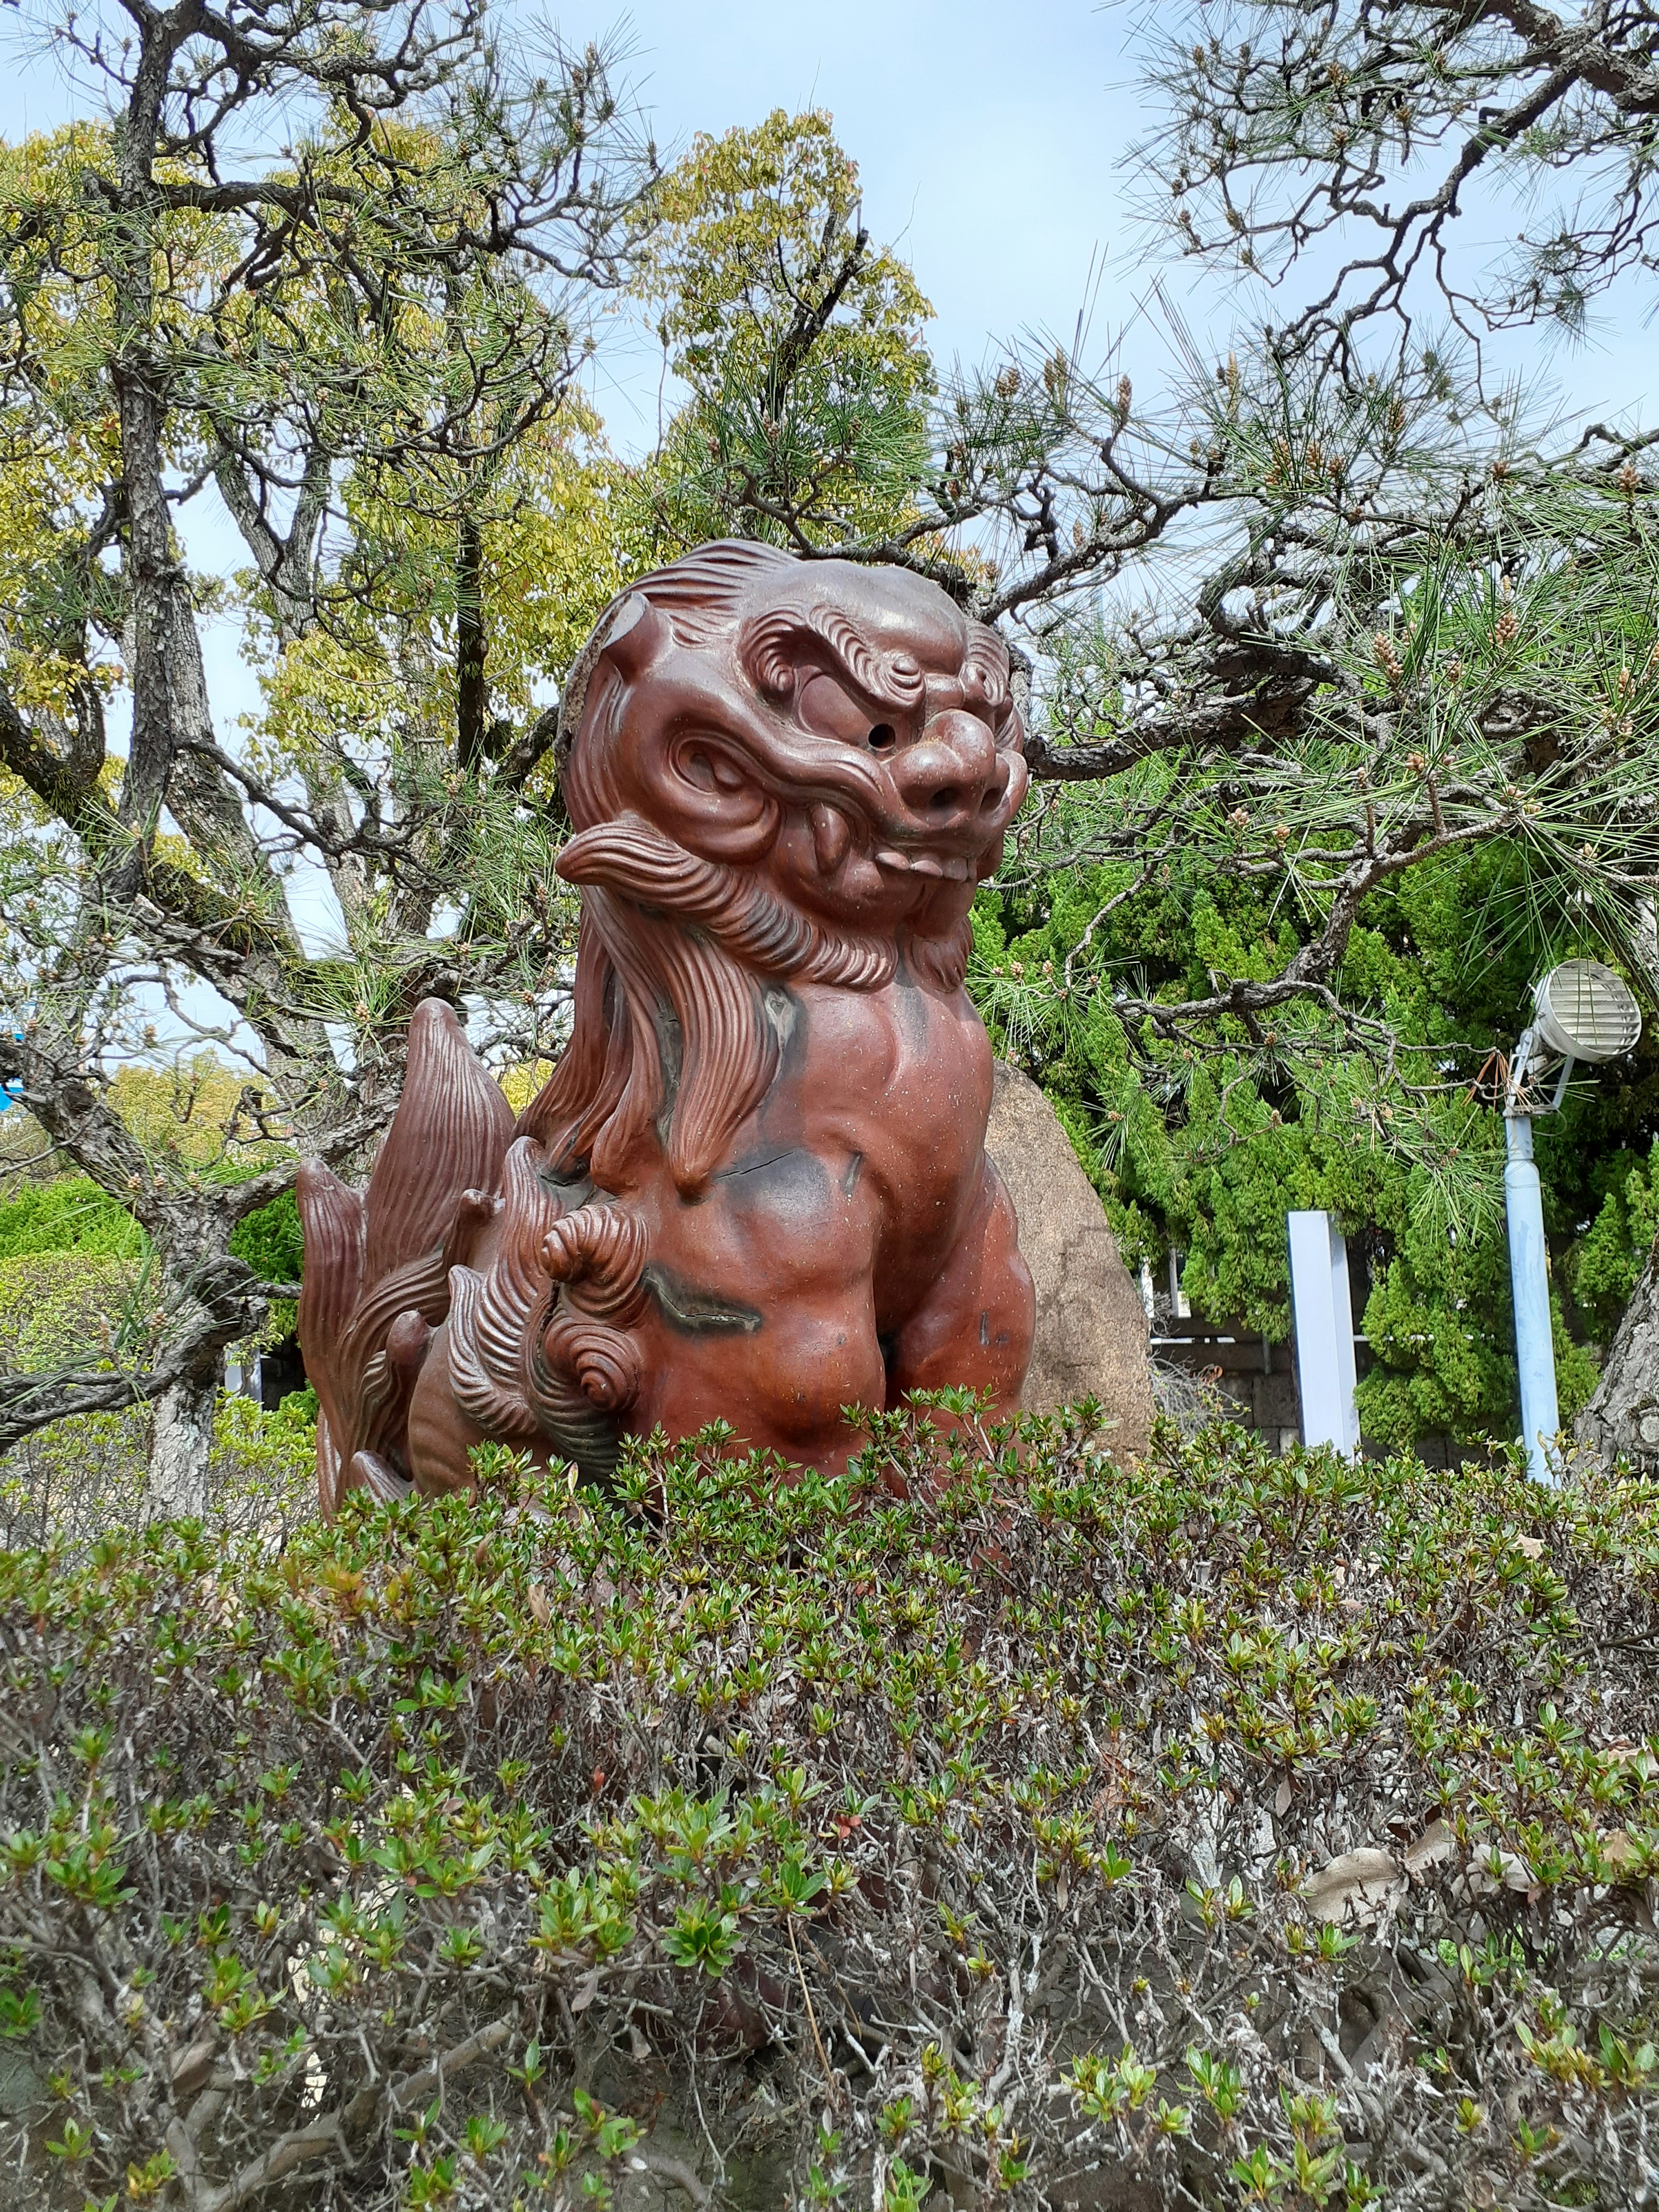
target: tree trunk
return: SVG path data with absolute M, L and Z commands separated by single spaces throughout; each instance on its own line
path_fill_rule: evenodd
M 1656 1242 L 1614 1334 L 1596 1390 L 1576 1425 L 1577 1437 L 1609 1464 L 1621 1455 L 1647 1472 L 1659 1470 L 1659 1245 Z
M 486 641 L 483 610 L 483 549 L 481 526 L 475 512 L 466 507 L 460 515 L 458 526 L 457 622 L 457 757 L 463 773 L 477 774 L 484 758 L 488 698 L 486 674 Z
M 203 1376 L 191 1372 L 169 1385 L 154 1402 L 152 1435 L 146 1486 L 146 1505 L 153 1516 L 173 1519 L 204 1517 L 210 1501 L 209 1474 L 218 1382 L 217 1362 Z

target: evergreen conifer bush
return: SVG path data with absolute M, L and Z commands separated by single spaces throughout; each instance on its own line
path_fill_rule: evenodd
M 1088 1406 L 1068 1421 L 940 1435 L 924 1412 L 877 1416 L 851 1474 L 778 1487 L 772 1467 L 730 1458 L 730 1432 L 635 1454 L 609 1499 L 486 1450 L 476 1498 L 346 1507 L 335 1527 L 246 1533 L 185 1522 L 1 1558 L 0 2195 L 27 2206 L 498 2206 L 1629 2205 L 1652 2200 L 1659 1801 L 1659 1489 L 1586 1468 L 1549 1493 L 1507 1465 L 1445 1476 L 1161 1429 L 1144 1464 L 1115 1464 Z
M 1370 1042 L 1337 1044 L 1305 1010 L 1274 1018 L 1273 1055 L 1239 1023 L 1210 1050 L 1120 1013 L 1105 988 L 1085 988 L 1089 975 L 1170 1004 L 1201 996 L 1214 975 L 1265 979 L 1294 954 L 1298 941 L 1282 884 L 1247 873 L 1240 879 L 1189 847 L 1152 871 L 1137 856 L 1079 862 L 1102 837 L 1103 799 L 1085 789 L 1049 804 L 1024 853 L 977 896 L 969 984 L 999 1048 L 1042 1083 L 1099 1191 L 1127 1264 L 1148 1260 L 1160 1285 L 1170 1249 L 1182 1255 L 1182 1288 L 1197 1315 L 1288 1339 L 1291 1330 L 1285 1207 L 1328 1208 L 1347 1231 L 1372 1360 L 1357 1394 L 1367 1442 L 1397 1449 L 1447 1437 L 1475 1448 L 1520 1428 L 1510 1291 L 1503 1212 L 1504 1127 L 1493 1054 L 1513 1051 L 1535 977 L 1559 958 L 1595 951 L 1595 941 L 1537 927 L 1528 860 L 1520 846 L 1495 845 L 1433 860 L 1364 902 L 1340 969 L 1340 995 Z M 1555 1348 L 1561 1409 L 1568 1425 L 1595 1392 L 1600 1362 L 1659 1229 L 1654 1188 L 1659 1051 L 1650 1035 L 1632 1056 L 1570 1088 L 1561 1111 L 1538 1118 L 1536 1137 L 1553 1268 Z M 1397 1090 L 1382 1079 L 1376 1038 L 1391 1036 Z

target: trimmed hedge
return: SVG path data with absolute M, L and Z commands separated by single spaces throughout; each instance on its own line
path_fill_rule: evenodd
M 1653 2201 L 1659 1850 L 1659 1489 L 1586 1469 L 1556 1495 L 1507 1466 L 1450 1477 L 1161 1430 L 1146 1463 L 1123 1468 L 1092 1448 L 1097 1408 L 1073 1421 L 941 1439 L 921 1413 L 878 1417 L 851 1476 L 780 1487 L 769 1466 L 725 1459 L 728 1434 L 634 1455 L 612 1499 L 483 1453 L 477 1498 L 345 1509 L 337 1524 L 277 1538 L 180 1525 L 0 1559 L 4 1890 L 0 1891 L 0 2191 L 43 2209 L 149 2200 L 212 2212 L 293 2199 L 323 2207 L 635 2205 L 1632 2205 Z
M 70 1175 L 39 1182 L 19 1182 L 9 1198 L 0 1199 L 0 1262 L 50 1252 L 73 1250 L 116 1259 L 137 1259 L 143 1250 L 143 1234 L 136 1220 L 88 1176 Z

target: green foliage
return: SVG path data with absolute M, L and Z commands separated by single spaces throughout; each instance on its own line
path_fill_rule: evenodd
M 129 1331 L 142 1273 L 137 1264 L 100 1250 L 70 1246 L 29 1251 L 0 1261 L 0 1370 L 47 1370 L 65 1364 L 90 1346 L 99 1347 L 106 1358 L 114 1358 L 118 1339 Z
M 793 323 L 799 310 L 818 310 L 845 268 L 842 249 L 858 240 L 861 200 L 857 167 L 836 140 L 830 115 L 818 109 L 790 117 L 780 108 L 754 128 L 732 128 L 718 139 L 702 134 L 653 195 L 659 222 L 641 289 L 659 307 L 659 333 L 673 369 L 702 394 L 717 392 L 749 351 Z M 868 358 L 884 376 L 917 395 L 931 388 L 931 371 L 918 330 L 930 312 L 908 270 L 887 252 L 866 248 L 845 273 L 832 351 Z
M 1363 1322 L 1376 1363 L 1358 1393 L 1366 1437 L 1386 1446 L 1443 1433 L 1465 1440 L 1513 1435 L 1518 1416 L 1502 1189 L 1504 1141 L 1490 1056 L 1510 1049 L 1525 1018 L 1530 981 L 1551 959 L 1601 947 L 1546 928 L 1528 852 L 1517 842 L 1497 843 L 1428 862 L 1364 902 L 1338 983 L 1356 1025 L 1349 1035 L 1295 1006 L 1258 1018 L 1255 1038 L 1233 1020 L 1213 1051 L 1115 1012 L 1117 992 L 1164 1004 L 1204 995 L 1215 977 L 1275 974 L 1303 939 L 1287 901 L 1255 882 L 1219 876 L 1197 859 L 1175 855 L 1144 880 L 1133 864 L 1066 865 L 1063 854 L 1085 840 L 1095 801 L 1074 800 L 1052 811 L 1044 830 L 1062 860 L 981 892 L 970 984 L 1001 1048 L 1025 1062 L 1048 1089 L 1103 1199 L 1129 1263 L 1183 1254 L 1183 1286 L 1197 1312 L 1287 1336 L 1290 1326 L 1285 1216 L 1290 1207 L 1327 1207 L 1340 1218 L 1370 1279 Z M 1556 1279 L 1557 1358 L 1564 1419 L 1570 1421 L 1594 1389 L 1596 1359 L 1651 1242 L 1656 1219 L 1647 1150 L 1659 1134 L 1659 1051 L 1646 1039 L 1632 1060 L 1573 1084 L 1561 1114 L 1536 1123 Z M 1379 1064 L 1379 1036 L 1393 1041 L 1393 1067 Z
M 889 537 L 914 516 L 916 484 L 930 465 L 933 368 L 921 334 L 932 311 L 905 264 L 872 246 L 863 230 L 857 167 L 836 141 L 830 115 L 815 110 L 791 117 L 780 108 L 757 126 L 698 137 L 653 195 L 659 225 L 639 289 L 653 308 L 666 362 L 692 395 L 633 489 L 653 507 L 659 530 L 674 546 L 733 532 L 795 545 L 803 517 L 814 543 Z
M 149 1408 L 137 1404 L 126 1411 L 78 1413 L 24 1438 L 0 1459 L 0 1542 L 15 1546 L 60 1539 L 85 1543 L 146 1518 L 143 1468 L 151 1417 Z M 0 1261 L 0 1373 L 31 1370 L 47 1379 L 68 1364 L 108 1365 L 142 1353 L 156 1285 L 141 1264 L 80 1248 L 31 1252 Z M 314 1513 L 315 1401 L 302 1392 L 268 1414 L 245 1397 L 218 1397 L 208 1481 L 228 1525 L 279 1524 Z
M 0 1674 L 12 1737 L 0 1780 L 0 2014 L 17 2094 L 9 2150 L 47 2212 L 162 2186 L 161 2135 L 193 2142 L 204 2197 L 260 2159 L 294 2161 L 316 2202 L 601 2203 L 635 2167 L 723 2165 L 734 2206 L 919 2207 L 941 2172 L 965 2199 L 1042 2208 L 1151 2189 L 1197 2203 L 1340 2208 L 1415 2199 L 1425 2170 L 1455 2170 L 1467 2200 L 1518 2208 L 1636 2201 L 1656 2113 L 1655 1941 L 1639 1900 L 1659 1863 L 1659 1719 L 1647 1655 L 1659 1595 L 1659 1489 L 1587 1468 L 1544 1492 L 1512 1463 L 1444 1475 L 1161 1431 L 1145 1462 L 1122 1468 L 1090 1448 L 1097 1407 L 1067 1420 L 939 1437 L 915 1413 L 875 1416 L 861 1458 L 836 1481 L 721 1458 L 722 1435 L 630 1455 L 612 1500 L 486 1449 L 477 1493 L 378 1509 L 354 1492 L 333 1528 L 160 1527 L 0 1557 Z M 170 2127 L 212 2079 L 216 2104 L 188 2139 Z
M 305 1243 L 295 1198 L 290 1190 L 245 1217 L 229 1236 L 228 1250 L 252 1267 L 264 1280 L 274 1282 L 295 1282 L 302 1276 Z M 297 1324 L 297 1300 L 273 1300 L 264 1339 L 289 1334 Z
M 44 1182 L 21 1182 L 12 1197 L 0 1202 L 0 1261 L 40 1253 L 75 1250 L 118 1259 L 136 1259 L 143 1249 L 143 1235 L 133 1218 L 87 1176 L 63 1176 Z
M 0 1202 L 0 1264 L 41 1255 L 72 1252 L 102 1259 L 137 1261 L 147 1243 L 137 1222 L 88 1176 L 65 1176 L 41 1183 L 21 1183 L 12 1198 Z M 300 1279 L 303 1264 L 303 1239 L 295 1198 L 288 1191 L 245 1218 L 231 1234 L 228 1249 L 266 1280 L 292 1282 Z M 84 1320 L 67 1328 L 48 1303 L 28 1320 L 29 1334 L 36 1344 L 59 1343 L 67 1353 L 86 1333 Z M 32 1279 L 25 1270 L 16 1288 L 0 1281 L 0 1314 L 20 1309 L 19 1288 Z M 277 1301 L 277 1320 L 291 1329 L 294 1301 Z M 129 1279 L 106 1273 L 94 1278 L 105 1285 Z M 70 1269 L 62 1279 L 93 1281 Z M 100 1308 L 112 1325 L 116 1315 Z
M 1656 1138 L 1646 1159 L 1624 1147 L 1602 1164 L 1599 1176 L 1607 1186 L 1599 1211 L 1574 1251 L 1570 1279 L 1572 1296 L 1579 1309 L 1609 1335 L 1632 1293 L 1659 1231 L 1659 1138 Z
M 13 1547 L 57 1540 L 91 1543 L 115 1530 L 142 1525 L 148 1516 L 143 1471 L 150 1425 L 146 1411 L 77 1414 L 22 1440 L 0 1461 L 0 1541 Z M 268 1413 L 246 1397 L 221 1394 L 216 1401 L 208 1480 L 216 1514 L 230 1527 L 278 1527 L 310 1519 L 315 1513 L 315 1409 L 298 1393 Z
M 549 692 L 620 578 L 607 499 L 615 468 L 578 393 L 592 317 L 635 273 L 642 197 L 657 169 L 597 43 L 567 49 L 551 30 L 521 65 L 471 8 L 417 10 L 408 22 L 325 0 L 260 31 L 203 15 L 182 40 L 147 16 L 125 44 L 86 49 L 98 118 L 0 145 L 0 1056 L 43 1130 L 149 1231 L 143 1357 L 121 1341 L 9 1399 L 9 1435 L 109 1393 L 103 1351 L 162 1407 L 163 1462 L 200 1481 L 217 1354 L 264 1321 L 258 1285 L 224 1263 L 239 1224 L 238 1175 L 354 1125 L 370 1141 L 392 1111 L 410 1009 L 434 984 L 482 1000 L 514 1033 L 502 1055 L 532 1058 L 563 1023 L 574 905 L 554 875 Z M 262 696 L 240 727 L 212 711 L 203 625 L 228 619 Z M 329 873 L 343 941 L 318 947 L 297 933 L 283 886 L 301 848 Z M 198 1036 L 252 1043 L 234 1070 L 205 1054 L 155 1077 L 156 1006 L 190 1004 Z M 186 573 L 191 501 L 211 499 L 240 538 L 240 574 Z

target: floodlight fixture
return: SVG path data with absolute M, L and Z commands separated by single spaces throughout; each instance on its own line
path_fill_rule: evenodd
M 1559 964 L 1538 981 L 1534 989 L 1534 1037 L 1553 1054 L 1574 1061 L 1597 1065 L 1629 1054 L 1639 1039 L 1643 1023 L 1638 1001 L 1624 981 L 1612 968 L 1594 960 L 1577 959 Z

